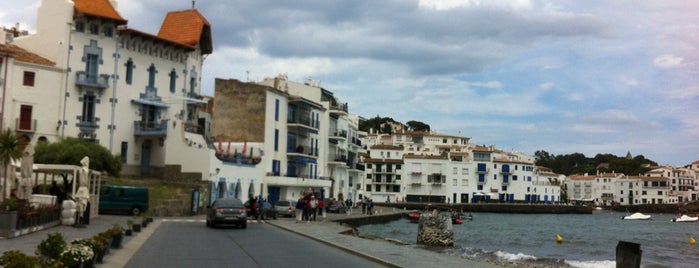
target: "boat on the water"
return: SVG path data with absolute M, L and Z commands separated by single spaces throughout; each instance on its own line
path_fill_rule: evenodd
M 699 221 L 699 217 L 696 216 L 692 217 L 685 214 L 684 214 L 679 217 L 674 218 L 670 221 L 675 222 L 695 222 Z
M 622 217 L 623 220 L 649 220 L 651 219 L 651 215 L 642 214 L 642 213 L 637 212 L 629 215 L 628 213 L 627 215 Z
M 407 214 L 407 216 L 410 221 L 410 222 L 417 223 L 419 222 L 420 214 L 420 213 L 416 211 L 412 211 Z

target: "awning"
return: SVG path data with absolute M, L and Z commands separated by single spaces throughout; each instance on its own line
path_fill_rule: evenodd
M 132 99 L 131 102 L 135 104 L 148 105 L 157 107 L 162 108 L 169 108 L 169 105 L 161 102 L 151 101 L 143 99 Z

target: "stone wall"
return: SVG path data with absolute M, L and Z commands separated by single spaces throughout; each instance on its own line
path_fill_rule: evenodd
M 220 138 L 224 141 L 243 142 L 263 142 L 264 138 L 266 107 L 266 95 L 269 87 L 252 83 L 246 83 L 233 79 L 226 80 L 222 79 L 215 79 L 215 95 L 213 112 L 216 116 L 212 118 L 212 134 L 216 139 Z
M 453 228 L 450 215 L 440 214 L 436 209 L 430 213 L 423 213 L 420 215 L 417 237 L 417 244 L 421 245 L 441 247 L 450 247 L 454 245 L 453 232 Z

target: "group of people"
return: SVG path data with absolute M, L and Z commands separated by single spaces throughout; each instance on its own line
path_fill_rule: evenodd
M 373 200 L 365 197 L 364 200 L 360 201 L 362 208 L 362 214 L 372 215 L 373 213 L 373 206 L 374 208 Z
M 323 200 L 315 197 L 314 193 L 308 193 L 303 196 L 297 201 L 295 209 L 296 217 L 296 222 L 305 222 L 316 221 L 317 215 L 322 213 L 324 206 Z

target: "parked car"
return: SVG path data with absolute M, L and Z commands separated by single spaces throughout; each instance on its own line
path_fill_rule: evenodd
M 343 201 L 335 200 L 328 204 L 327 208 L 326 206 L 326 211 L 329 213 L 346 213 L 347 209 L 347 208 L 344 202 Z
M 149 193 L 148 188 L 144 187 L 125 186 L 107 185 L 102 185 L 100 189 L 99 202 L 99 213 L 124 213 L 132 215 L 138 215 L 148 210 L 149 204 Z
M 277 219 L 277 217 L 278 213 L 270 203 L 266 201 L 262 201 L 261 211 L 259 207 L 258 208 L 255 214 L 251 213 L 251 209 L 250 207 L 249 200 L 244 203 L 244 206 L 249 215 L 260 215 L 260 219 L 262 220 L 273 219 Z
M 296 201 L 285 200 L 281 200 L 276 202 L 275 208 L 279 216 L 294 217 L 295 215 L 295 211 Z
M 247 228 L 247 216 L 246 209 L 243 204 L 242 201 L 236 198 L 221 198 L 214 201 L 214 202 L 211 206 L 207 206 L 207 210 L 206 225 L 212 228 L 219 224 L 232 224 L 243 228 Z

